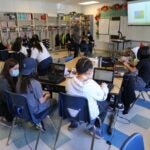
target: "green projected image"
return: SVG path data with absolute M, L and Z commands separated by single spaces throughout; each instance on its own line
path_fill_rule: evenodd
M 142 10 L 138 11 L 135 11 L 134 16 L 135 19 L 144 19 L 144 11 Z

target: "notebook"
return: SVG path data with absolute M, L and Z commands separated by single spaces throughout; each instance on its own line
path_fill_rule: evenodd
M 54 84 L 58 84 L 64 81 L 65 80 L 64 73 L 65 69 L 65 65 L 63 64 L 61 64 L 51 63 L 49 67 L 49 72 L 47 76 L 39 76 L 39 80 L 42 81 Z
M 113 88 L 114 71 L 115 70 L 110 70 L 98 68 L 94 68 L 93 78 L 98 84 L 102 84 L 100 83 L 104 82 L 108 84 L 109 91 L 110 90 Z

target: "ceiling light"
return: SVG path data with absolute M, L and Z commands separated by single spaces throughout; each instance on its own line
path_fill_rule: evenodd
M 98 1 L 87 1 L 85 2 L 81 2 L 78 4 L 83 5 L 89 5 L 99 3 Z

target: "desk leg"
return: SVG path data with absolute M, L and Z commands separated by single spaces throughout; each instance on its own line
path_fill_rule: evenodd
M 114 127 L 117 117 L 119 110 L 120 109 L 116 108 L 118 102 L 117 97 L 115 94 L 114 101 L 113 112 L 112 113 L 109 117 L 109 123 L 107 131 L 108 134 L 112 134 L 112 128 Z

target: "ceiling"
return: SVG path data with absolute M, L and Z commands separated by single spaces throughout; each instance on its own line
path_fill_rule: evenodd
M 43 0 L 46 1 L 51 2 L 60 3 L 67 4 L 78 5 L 79 2 L 92 1 L 90 0 Z M 104 2 L 109 2 L 114 0 L 97 0 L 95 1 Z M 120 0 L 118 0 L 118 1 L 119 1 Z

